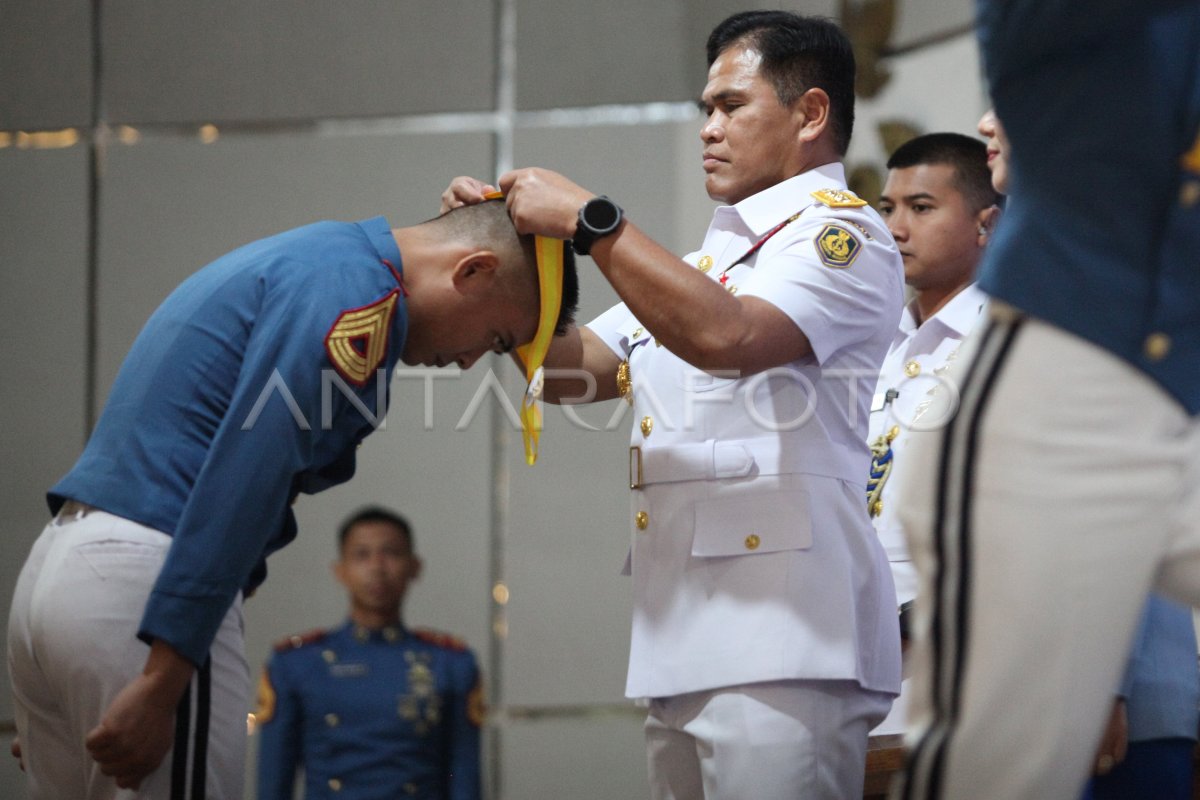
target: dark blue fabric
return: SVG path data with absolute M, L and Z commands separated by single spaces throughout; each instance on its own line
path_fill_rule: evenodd
M 1154 378 L 1192 414 L 1200 412 L 1200 204 L 1190 201 L 1200 184 L 1200 2 L 1185 0 L 978 0 L 979 39 L 992 98 L 1011 143 L 1008 207 L 981 265 L 979 285 L 988 293 L 1115 353 Z M 1169 355 L 1157 361 L 1145 349 L 1150 335 L 1165 334 L 1170 340 Z M 1059 126 L 1064 114 L 1072 117 L 1069 131 Z M 1198 161 L 1183 159 L 1191 151 Z
M 379 631 L 368 632 L 348 624 L 322 635 L 306 637 L 300 646 L 281 645 L 267 664 L 267 677 L 275 695 L 274 714 L 259 727 L 258 800 L 290 800 L 298 769 L 304 770 L 306 800 L 349 798 L 356 800 L 479 800 L 481 795 L 479 719 L 472 719 L 472 692 L 481 680 L 473 653 L 460 644 L 402 629 L 390 640 Z
M 1162 739 L 1135 743 L 1130 746 L 1126 758 L 1107 775 L 1093 778 L 1085 789 L 1081 800 L 1192 800 L 1192 776 L 1195 741 L 1191 739 Z

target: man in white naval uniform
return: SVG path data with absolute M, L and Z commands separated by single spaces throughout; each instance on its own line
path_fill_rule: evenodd
M 897 496 L 895 478 L 905 470 L 904 445 L 911 430 L 943 425 L 929 394 L 946 381 L 945 368 L 956 359 L 962 341 L 977 323 L 986 297 L 973 283 L 975 271 L 1000 212 L 1001 197 L 992 186 L 985 143 L 957 133 L 935 133 L 917 137 L 898 148 L 888 161 L 889 174 L 877 208 L 897 243 L 904 265 L 906 283 L 913 289 L 914 297 L 907 305 L 881 371 L 872 404 L 868 439 L 873 455 L 867 502 L 876 530 L 890 562 L 902 624 L 902 636 L 906 637 L 906 622 L 917 591 L 917 578 L 896 513 L 905 500 Z M 906 694 L 903 690 L 887 719 L 872 733 L 896 734 L 904 732 Z M 955 391 L 948 385 L 940 391 Z
M 547 378 L 546 399 L 557 403 L 626 397 L 635 407 L 630 459 L 632 544 L 629 563 L 635 595 L 627 695 L 651 699 L 646 725 L 651 791 L 656 800 L 771 800 L 801 797 L 840 800 L 861 795 L 868 731 L 885 716 L 899 685 L 900 658 L 894 592 L 883 551 L 872 531 L 863 497 L 869 457 L 865 439 L 871 393 L 903 304 L 902 271 L 894 243 L 877 214 L 846 189 L 842 163 L 853 120 L 853 58 L 848 40 L 832 23 L 784 12 L 746 12 L 720 23 L 708 41 L 707 119 L 701 131 L 708 194 L 721 202 L 701 248 L 681 261 L 624 218 L 616 204 L 543 169 L 518 170 L 498 179 L 518 229 L 574 240 L 576 251 L 590 254 L 624 302 L 552 346 L 546 366 L 588 372 L 596 391 L 585 394 L 585 381 Z M 443 197 L 447 205 L 476 201 L 489 186 L 458 178 Z

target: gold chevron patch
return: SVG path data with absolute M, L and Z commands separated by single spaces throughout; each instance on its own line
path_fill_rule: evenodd
M 342 312 L 325 338 L 325 349 L 331 361 L 341 376 L 348 381 L 359 386 L 365 385 L 386 355 L 390 327 L 400 290 L 396 288 L 371 305 Z

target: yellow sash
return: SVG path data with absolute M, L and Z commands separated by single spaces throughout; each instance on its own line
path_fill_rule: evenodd
M 540 310 L 538 327 L 533 340 L 516 348 L 518 355 L 525 366 L 527 389 L 522 399 L 520 415 L 526 460 L 529 465 L 535 464 L 537 459 L 539 434 L 543 426 L 542 416 L 539 404 L 544 385 L 543 363 L 554 333 L 561 307 L 563 274 L 563 241 L 549 237 L 535 236 L 535 247 L 540 293 Z M 488 200 L 503 198 L 503 193 L 493 192 L 483 196 Z

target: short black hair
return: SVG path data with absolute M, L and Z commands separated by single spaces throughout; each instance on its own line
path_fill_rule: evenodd
M 715 27 L 707 40 L 707 61 L 709 68 L 723 52 L 735 44 L 744 44 L 762 55 L 761 73 L 772 85 L 781 104 L 789 106 L 811 88 L 821 88 L 830 97 L 830 122 L 837 151 L 844 156 L 847 151 L 853 129 L 855 100 L 854 89 L 856 67 L 852 46 L 847 36 L 833 21 L 821 17 L 803 16 L 789 11 L 744 11 L 729 17 Z
M 927 134 L 915 137 L 899 147 L 888 160 L 886 165 L 888 169 L 901 169 L 924 165 L 944 164 L 953 168 L 955 186 L 975 212 L 1003 203 L 1003 197 L 994 189 L 987 163 L 987 148 L 985 143 L 972 137 L 956 133 L 945 132 Z
M 555 334 L 560 336 L 564 335 L 570 326 L 574 324 L 577 311 L 580 291 L 575 259 L 575 253 L 569 243 L 563 242 L 563 255 L 562 294 L 560 310 L 555 329 Z
M 338 550 L 340 554 L 343 550 L 350 531 L 356 526 L 362 523 L 385 523 L 390 524 L 401 530 L 411 553 L 416 552 L 415 538 L 410 524 L 406 518 L 395 512 L 379 506 L 367 506 L 357 511 L 342 522 L 338 532 Z
M 452 235 L 471 241 L 480 246 L 497 251 L 503 258 L 506 253 L 515 261 L 518 248 L 532 273 L 532 283 L 537 288 L 540 302 L 539 279 L 536 272 L 536 259 L 535 236 L 528 234 L 517 234 L 503 199 L 495 199 L 451 209 L 425 223 L 434 225 Z M 561 306 L 555 329 L 556 335 L 563 335 L 574 322 L 579 300 L 579 283 L 574 253 L 571 247 L 564 244 Z

